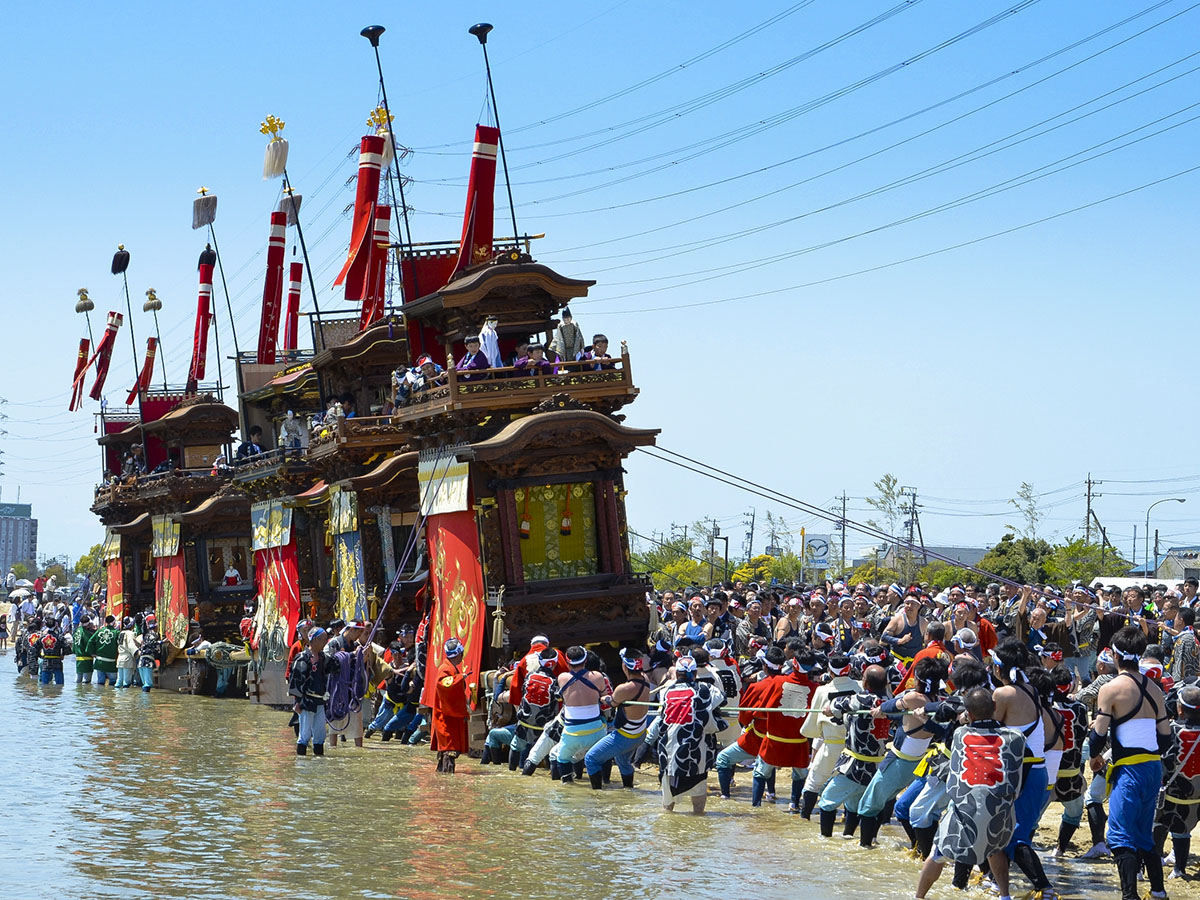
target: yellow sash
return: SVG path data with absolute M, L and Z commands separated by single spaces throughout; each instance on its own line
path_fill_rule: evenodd
M 898 758 L 905 761 L 918 762 L 923 758 L 924 754 L 916 756 L 906 754 L 897 750 L 893 744 L 889 743 L 886 748 L 889 750 Z
M 882 756 L 869 756 L 859 753 L 847 748 L 845 751 L 848 755 L 857 760 L 869 763 L 879 763 L 886 757 Z
M 1105 774 L 1106 788 L 1106 794 L 1111 792 L 1117 768 L 1121 766 L 1134 765 L 1151 761 L 1159 761 L 1162 757 L 1156 753 L 1145 752 L 1128 756 L 1118 761 L 1111 763 L 1107 766 Z

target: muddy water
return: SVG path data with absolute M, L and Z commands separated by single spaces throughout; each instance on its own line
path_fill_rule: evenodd
M 438 776 L 428 750 L 369 742 L 363 750 L 337 748 L 326 757 L 297 759 L 286 714 L 236 701 L 69 684 L 59 689 L 15 680 L 11 654 L 0 657 L 1 798 L 0 897 L 71 897 L 307 898 L 311 897 L 496 898 L 718 897 L 889 898 L 913 896 L 917 864 L 892 848 L 894 833 L 885 827 L 880 849 L 862 852 L 854 842 L 820 841 L 813 825 L 786 815 L 783 805 L 752 811 L 746 802 L 711 800 L 707 817 L 662 812 L 655 778 L 643 768 L 633 792 L 553 784 L 543 772 L 529 779 L 463 759 L 455 776 Z M 1076 896 L 1116 896 L 1109 883 L 1079 890 Z M 945 884 L 930 897 L 960 896 Z

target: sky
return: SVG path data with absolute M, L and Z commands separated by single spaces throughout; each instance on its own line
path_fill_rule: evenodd
M 204 233 L 190 230 L 190 204 L 201 184 L 218 194 L 217 229 L 240 346 L 255 345 L 268 221 L 281 184 L 261 179 L 263 117 L 282 118 L 322 310 L 347 308 L 330 286 L 348 246 L 357 144 L 379 93 L 374 56 L 359 29 L 383 23 L 381 56 L 399 141 L 413 150 L 404 162 L 414 241 L 458 238 L 474 123 L 488 115 L 481 49 L 466 28 L 481 19 L 495 25 L 488 43 L 520 230 L 547 235 L 533 246 L 538 261 L 598 284 L 571 308 L 584 331 L 627 341 L 640 398 L 625 410 L 629 426 L 662 428 L 658 444 L 826 509 L 845 492 L 850 520 L 867 518 L 874 482 L 887 472 L 916 490 L 927 544 L 988 546 L 1021 517 L 1008 502 L 1026 482 L 1038 493 L 1042 535 L 1057 541 L 1083 532 L 1085 478 L 1098 479 L 1094 509 L 1117 548 L 1140 557 L 1148 505 L 1174 496 L 1151 513 L 1165 546 L 1200 542 L 1200 429 L 1187 400 L 1200 307 L 1196 299 L 1200 3 L 941 0 L 600 3 L 430 4 L 404 17 L 396 4 L 292 2 L 278 9 L 243 3 L 97 5 L 50 3 L 9 8 L 0 74 L 10 86 L 0 118 L 0 290 L 7 319 L 0 367 L 2 500 L 33 502 L 42 554 L 77 556 L 103 536 L 88 508 L 100 470 L 92 403 L 68 413 L 69 382 L 84 321 L 73 311 L 78 287 L 89 288 L 96 331 L 125 298 L 108 265 L 118 242 L 129 248 L 134 334 L 142 347 L 154 323 L 139 307 L 148 286 L 157 288 L 168 380 L 185 379 Z M 626 462 L 630 528 L 647 536 L 711 516 L 742 553 L 746 514 L 756 511 L 755 552 L 762 552 L 764 514 L 782 517 L 787 530 L 830 531 L 817 517 L 636 453 Z M 119 407 L 139 365 L 122 329 L 107 388 L 110 407 Z M 234 346 L 219 286 L 216 322 L 224 355 Z M 497 185 L 497 235 L 511 230 L 502 186 Z M 873 542 L 851 531 L 850 553 Z

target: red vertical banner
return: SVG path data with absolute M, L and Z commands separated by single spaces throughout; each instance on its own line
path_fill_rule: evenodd
M 113 559 L 109 559 L 106 564 L 107 578 L 106 614 L 114 616 L 119 624 L 125 615 L 125 606 L 123 592 L 123 563 L 120 557 Z
M 284 322 L 282 350 L 287 351 L 294 351 L 298 349 L 298 322 L 300 305 L 303 268 L 303 263 L 293 262 L 290 267 L 286 310 Z
M 384 146 L 384 138 L 376 134 L 362 137 L 357 178 L 352 233 L 347 259 L 334 282 L 335 286 L 345 284 L 345 299 L 355 301 L 366 298 L 370 255 L 372 251 Z
M 254 550 L 255 583 L 260 605 L 260 614 L 256 616 L 256 622 L 261 621 L 263 628 L 268 630 L 277 624 L 283 627 L 285 644 L 290 645 L 294 637 L 295 629 L 300 617 L 300 599 L 296 547 L 293 539 L 284 545 Z M 255 634 L 256 640 L 261 640 L 261 635 Z
M 483 647 L 485 640 L 486 601 L 479 559 L 478 534 L 474 512 L 469 510 L 432 515 L 426 521 L 428 552 L 432 565 L 430 583 L 433 593 L 430 618 L 430 637 L 426 676 L 421 703 L 431 705 L 436 685 L 436 673 L 444 658 L 444 643 L 451 638 L 460 639 L 465 649 L 463 664 L 468 683 L 473 689 L 478 686 Z
M 162 637 L 177 648 L 183 648 L 186 644 L 188 629 L 188 615 L 187 590 L 184 558 L 182 553 L 177 553 L 171 556 L 156 557 L 156 576 L 155 580 L 156 598 L 156 612 Z
M 198 267 L 199 279 L 198 303 L 195 324 L 192 355 L 187 382 L 188 392 L 196 391 L 199 382 L 205 378 L 208 334 L 212 318 L 211 302 L 213 290 L 213 277 L 216 253 L 208 248 L 201 254 Z
M 364 330 L 383 316 L 386 291 L 386 276 L 390 239 L 390 225 L 391 207 L 379 204 L 376 209 L 372 248 L 368 266 L 367 285 L 360 317 L 360 330 Z
M 271 217 L 271 227 L 267 255 L 267 268 L 264 288 L 257 354 L 257 362 L 261 364 L 275 364 L 283 286 L 283 267 L 285 255 L 287 212 L 272 212 Z
M 499 136 L 499 130 L 493 127 L 477 125 L 470 170 L 466 205 L 459 254 L 454 270 L 455 274 L 465 268 L 485 262 L 492 259 L 494 227 L 494 192 Z

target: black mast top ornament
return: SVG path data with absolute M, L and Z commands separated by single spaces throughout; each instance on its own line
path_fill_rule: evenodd
M 379 45 L 379 38 L 386 30 L 384 26 L 380 25 L 372 25 L 362 29 L 360 33 L 363 37 L 367 38 L 373 47 L 377 48 Z

